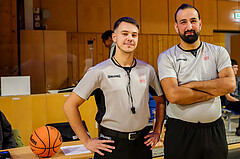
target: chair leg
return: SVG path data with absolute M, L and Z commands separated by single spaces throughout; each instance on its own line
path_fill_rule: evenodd
M 231 128 L 231 116 L 228 116 L 228 131 L 232 131 Z

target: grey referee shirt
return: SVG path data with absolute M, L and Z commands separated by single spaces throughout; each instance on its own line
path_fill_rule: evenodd
M 231 63 L 229 55 L 225 48 L 207 43 L 202 42 L 201 47 L 197 51 L 196 58 L 191 52 L 182 50 L 178 45 L 174 46 L 166 51 L 160 54 L 158 60 L 158 68 L 160 81 L 161 80 L 168 77 L 172 77 L 177 79 L 179 85 L 181 85 L 193 81 L 203 81 L 210 80 L 218 78 L 218 73 L 223 69 L 227 67 L 231 67 Z M 221 105 L 220 96 L 212 99 L 205 101 L 187 105 L 183 106 L 178 104 L 169 103 L 166 109 L 167 115 L 170 117 L 186 121 L 193 122 L 199 122 L 205 123 L 214 121 L 221 116 Z
M 94 90 L 99 89 L 101 90 L 102 96 L 101 104 L 98 107 L 98 113 L 96 118 L 99 124 L 104 127 L 115 130 L 123 132 L 130 132 L 140 130 L 147 126 L 150 117 L 149 108 L 148 101 L 149 103 L 149 87 L 152 87 L 158 96 L 163 95 L 156 73 L 153 67 L 146 63 L 136 59 L 136 65 L 132 68 L 130 74 L 131 82 L 131 92 L 133 99 L 133 105 L 136 110 L 136 114 L 131 113 L 131 101 L 127 92 L 128 79 L 127 72 L 123 68 L 118 66 L 110 59 L 109 59 L 91 68 L 90 68 L 83 78 L 79 83 L 73 91 L 82 98 L 87 99 Z

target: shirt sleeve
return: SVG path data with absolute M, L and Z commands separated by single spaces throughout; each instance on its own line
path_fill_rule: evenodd
M 170 58 L 170 57 L 165 54 L 167 53 L 161 53 L 158 58 L 158 63 L 157 61 L 158 67 L 159 77 L 160 81 L 165 78 L 170 77 L 177 78 L 177 76 L 176 72 L 174 68 L 173 62 Z
M 80 81 L 73 91 L 74 92 L 82 98 L 86 100 L 87 100 L 88 96 L 89 97 L 93 90 L 94 90 L 99 87 L 98 77 L 97 73 L 99 72 L 93 67 L 91 68 L 89 68 L 87 72 L 84 76 Z
M 218 61 L 217 62 L 217 67 L 219 73 L 222 69 L 223 69 L 227 67 L 231 67 L 231 62 L 229 54 L 225 48 L 221 47 L 220 46 L 218 53 L 218 58 L 217 56 Z
M 158 96 L 164 95 L 163 94 L 159 81 L 156 73 L 153 67 L 151 67 L 151 75 L 150 73 L 151 78 L 150 82 L 150 86 L 155 92 Z M 153 93 L 152 95 L 154 95 Z

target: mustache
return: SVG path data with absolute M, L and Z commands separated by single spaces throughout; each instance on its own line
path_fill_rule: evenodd
M 188 30 L 184 32 L 184 35 L 186 35 L 186 33 L 190 32 L 194 32 L 192 33 L 196 34 L 195 30 Z

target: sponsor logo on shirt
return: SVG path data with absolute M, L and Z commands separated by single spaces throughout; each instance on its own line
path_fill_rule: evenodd
M 116 75 L 108 75 L 107 74 L 108 78 L 121 78 L 120 74 Z
M 187 59 L 185 58 L 180 58 L 175 60 L 177 61 L 177 62 L 181 60 L 183 61 L 187 61 Z
M 202 56 L 204 61 L 209 60 L 209 57 L 207 52 L 202 52 Z
M 146 82 L 146 75 L 142 73 L 140 73 L 139 76 L 140 83 L 141 83 L 145 84 Z

